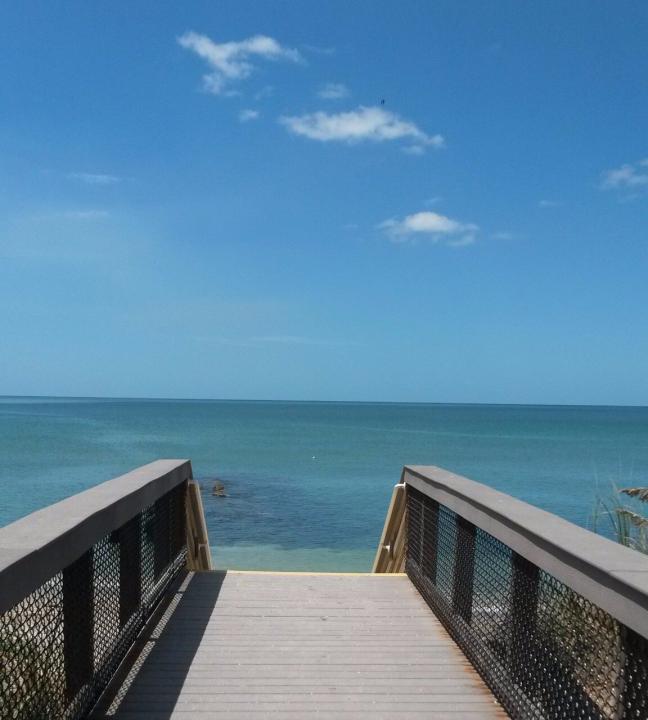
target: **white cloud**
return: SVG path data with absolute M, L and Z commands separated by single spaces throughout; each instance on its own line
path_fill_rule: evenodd
M 216 43 L 204 35 L 190 31 L 185 33 L 177 40 L 183 48 L 193 51 L 207 63 L 211 71 L 203 77 L 203 86 L 206 91 L 216 95 L 225 94 L 227 85 L 233 82 L 243 80 L 250 76 L 255 69 L 250 59 L 254 57 L 270 61 L 283 60 L 300 63 L 303 59 L 297 50 L 284 47 L 274 38 L 262 35 L 258 35 L 236 42 Z
M 336 83 L 328 82 L 318 90 L 318 96 L 324 99 L 330 99 L 332 100 L 345 98 L 349 96 L 350 92 L 348 88 L 343 83 Z
M 73 172 L 68 174 L 65 176 L 69 179 L 77 180 L 86 184 L 93 185 L 106 185 L 115 184 L 121 181 L 121 178 L 113 175 L 82 172 Z
M 279 120 L 290 132 L 323 142 L 336 141 L 352 144 L 364 141 L 380 142 L 404 139 L 412 141 L 421 147 L 429 146 L 438 148 L 443 146 L 444 142 L 442 135 L 428 135 L 413 123 L 402 119 L 397 115 L 378 107 L 360 107 L 356 110 L 331 114 L 322 111 L 298 116 L 282 116 Z
M 553 200 L 545 199 L 541 199 L 538 203 L 539 207 L 544 208 L 548 208 L 557 207 L 561 205 L 561 203 L 557 201 Z
M 393 242 L 405 242 L 420 236 L 427 237 L 434 242 L 445 241 L 447 245 L 456 246 L 468 245 L 474 243 L 479 229 L 477 225 L 470 223 L 465 223 L 431 211 L 422 211 L 398 220 L 393 218 L 380 223 L 379 228 L 387 233 Z
M 626 189 L 631 188 L 636 189 L 648 185 L 648 173 L 640 168 L 648 166 L 648 159 L 645 159 L 633 164 L 626 163 L 617 168 L 605 171 L 602 176 L 601 188 L 606 189 L 610 189 L 621 188 Z
M 257 119 L 259 118 L 260 114 L 257 110 L 245 109 L 239 112 L 239 120 L 242 122 L 246 122 Z

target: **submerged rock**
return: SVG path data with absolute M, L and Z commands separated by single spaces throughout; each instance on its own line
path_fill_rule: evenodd
M 216 481 L 213 486 L 212 493 L 213 496 L 223 497 L 227 497 L 224 484 L 220 481 Z

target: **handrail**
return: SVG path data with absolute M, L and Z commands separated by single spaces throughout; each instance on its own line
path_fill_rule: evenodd
M 372 573 L 403 573 L 405 558 L 406 516 L 405 510 L 406 504 L 405 484 L 401 483 L 394 486 L 383 529 L 374 561 Z
M 199 485 L 195 481 L 189 480 L 187 490 L 187 564 L 189 569 L 195 571 L 211 571 L 213 567 L 201 493 Z
M 648 717 L 648 557 L 574 525 L 558 517 L 481 484 L 436 467 L 405 466 L 401 480 L 406 500 L 406 527 L 405 570 L 414 585 L 514 720 L 559 720 L 585 717 L 591 720 L 631 720 Z
M 165 592 L 184 570 L 211 570 L 211 558 L 199 487 L 193 481 L 189 460 L 159 460 L 36 512 L 0 530 L 0 718 L 61 718 L 79 720 L 87 716 Z
M 648 556 L 591 532 L 555 515 L 482 484 L 435 466 L 404 466 L 402 481 L 443 505 L 499 540 L 523 557 L 557 578 L 583 596 L 608 612 L 625 625 L 648 637 Z
M 125 523 L 147 506 L 152 504 L 170 490 L 192 478 L 191 462 L 187 460 L 158 460 L 39 510 L 0 529 L 0 613 L 4 612 L 42 585 L 47 580 L 77 559 L 101 538 Z

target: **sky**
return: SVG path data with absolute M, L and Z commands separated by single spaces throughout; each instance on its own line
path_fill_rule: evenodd
M 23 395 L 648 405 L 648 4 L 641 2 L 499 0 L 495 3 L 450 1 L 236 2 L 44 2 L 8 0 L 0 5 L 0 394 Z

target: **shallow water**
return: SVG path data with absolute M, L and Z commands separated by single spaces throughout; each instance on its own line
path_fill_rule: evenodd
M 436 464 L 466 475 L 587 526 L 597 494 L 608 495 L 612 481 L 618 485 L 648 484 L 648 408 L 200 401 L 72 400 L 0 397 L 0 525 L 158 457 L 190 458 L 201 484 L 214 557 L 218 567 L 308 570 L 369 570 L 392 488 L 404 464 Z M 227 498 L 210 495 L 215 477 L 225 484 Z

